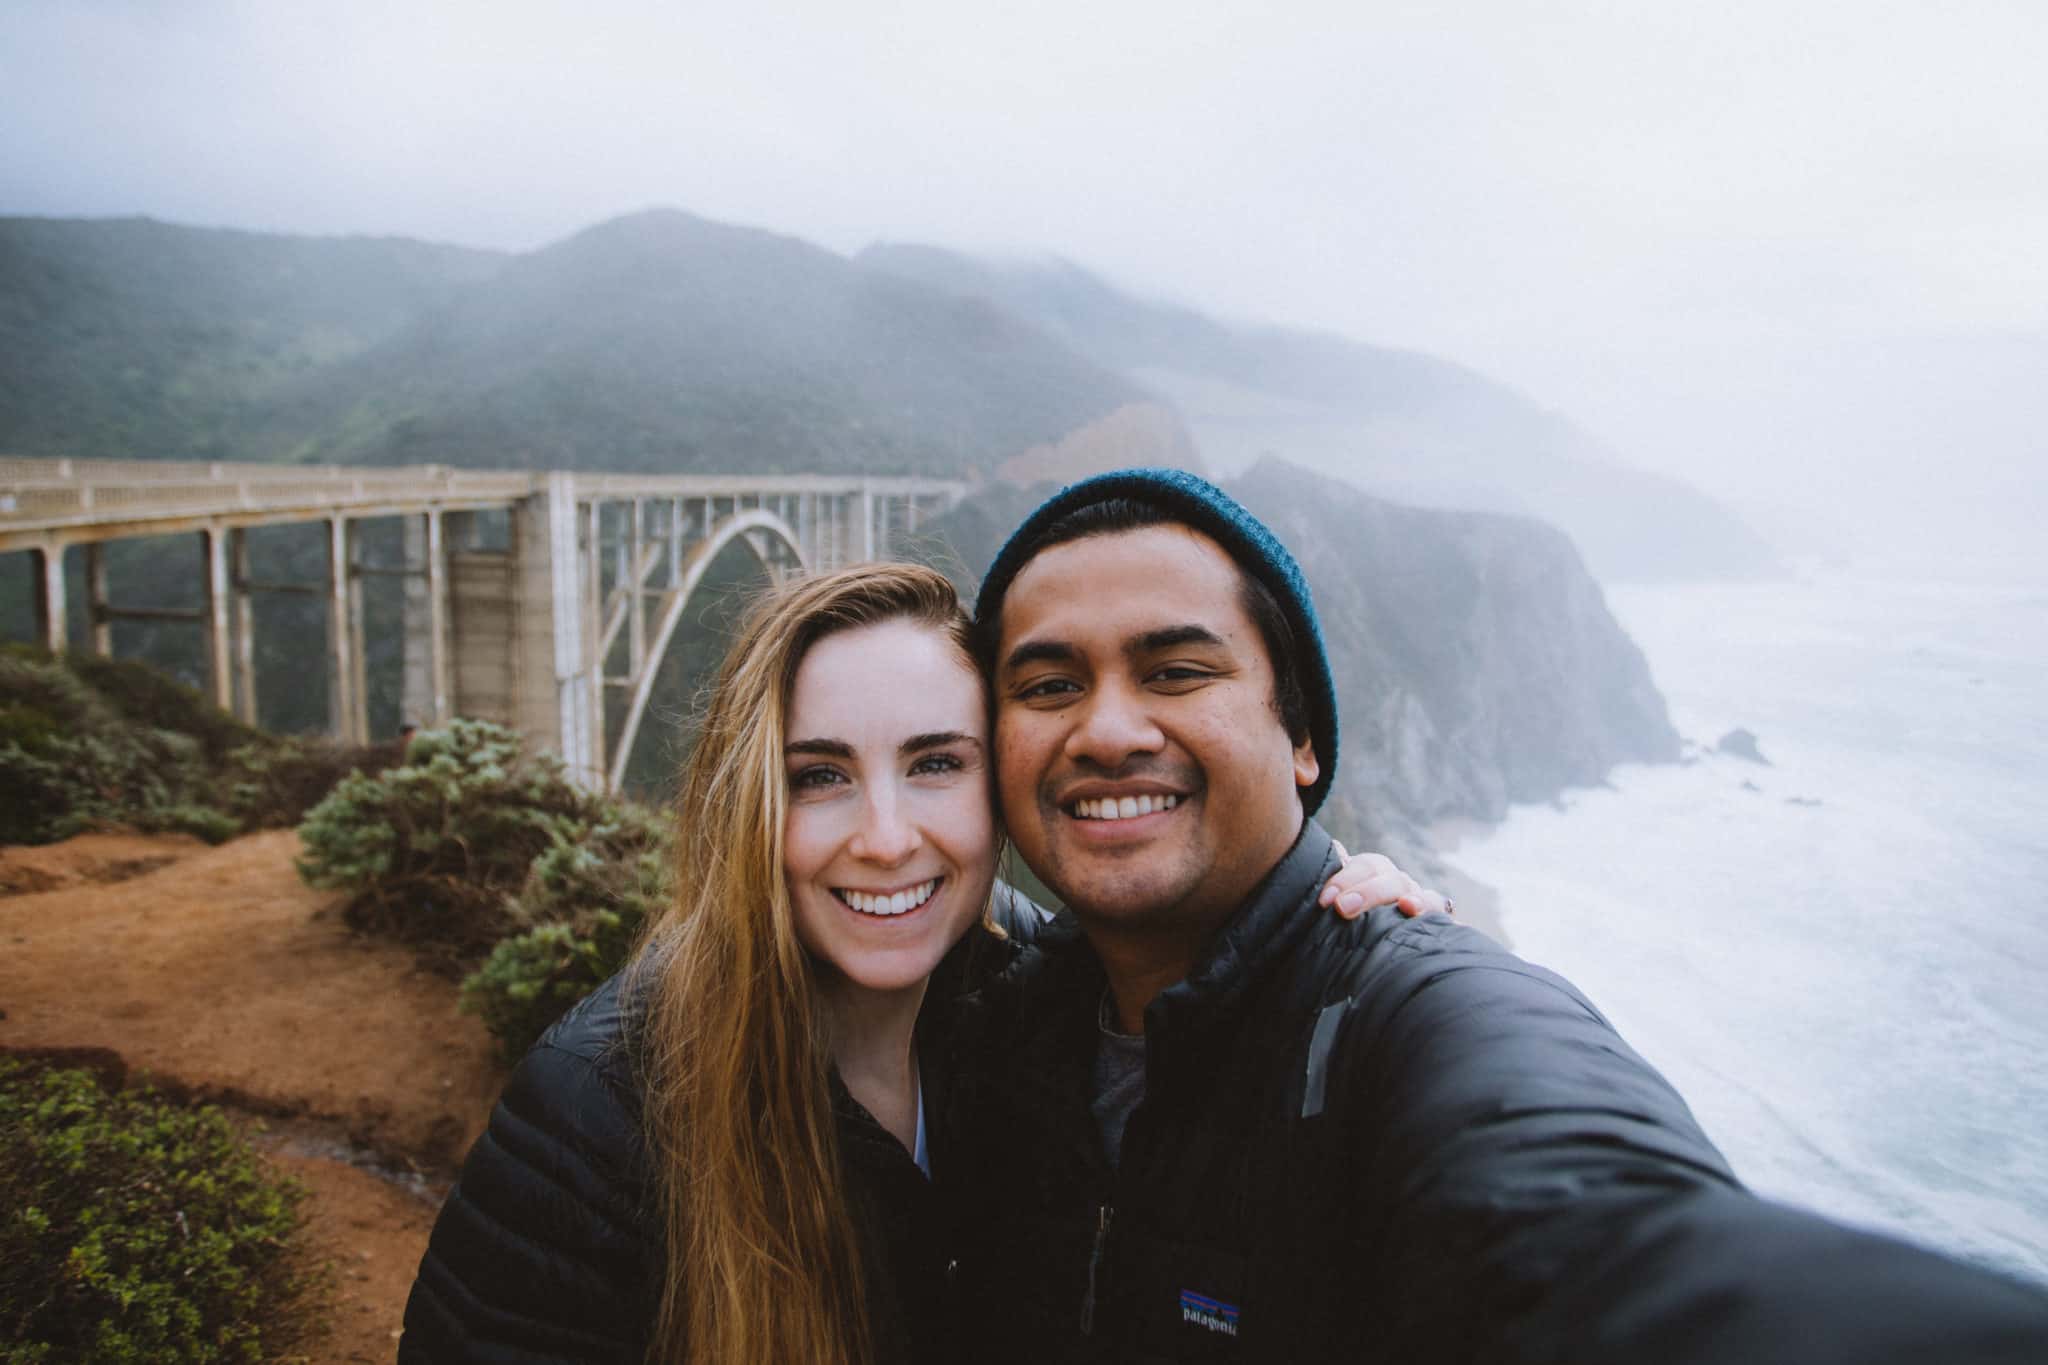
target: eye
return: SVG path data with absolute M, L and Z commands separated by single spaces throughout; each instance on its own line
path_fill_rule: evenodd
M 910 774 L 914 776 L 931 775 L 942 775 L 960 771 L 966 766 L 957 755 L 946 752 L 935 752 L 919 756 L 911 765 Z
M 1079 686 L 1073 680 L 1056 676 L 1042 678 L 1026 682 L 1014 688 L 1012 694 L 1015 699 L 1026 702 L 1051 699 L 1080 691 Z
M 791 790 L 799 794 L 828 790 L 835 786 L 847 784 L 848 779 L 844 773 L 829 765 L 814 764 L 793 772 L 789 779 Z
M 1148 677 L 1149 682 L 1172 684 L 1181 684 L 1205 681 L 1215 676 L 1212 670 L 1188 664 L 1169 664 L 1156 669 Z

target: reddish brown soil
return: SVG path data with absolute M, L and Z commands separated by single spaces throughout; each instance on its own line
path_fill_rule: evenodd
M 295 834 L 271 831 L 212 848 L 181 837 L 103 834 L 44 848 L 0 848 L 0 1049 L 93 1048 L 116 1052 L 129 1071 L 172 1090 L 272 1118 L 274 1157 L 311 1190 L 308 1233 L 316 1249 L 335 1264 L 333 1332 L 315 1351 L 316 1360 L 391 1361 L 404 1299 L 434 1215 L 433 1199 L 340 1160 L 344 1148 L 368 1149 L 392 1164 L 444 1180 L 481 1127 L 502 1078 L 484 1028 L 456 1011 L 455 984 L 417 967 L 406 949 L 357 939 L 340 922 L 337 896 L 306 889 L 294 870 Z

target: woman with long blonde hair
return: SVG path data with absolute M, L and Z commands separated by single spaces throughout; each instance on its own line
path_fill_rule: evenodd
M 926 1131 L 927 1095 L 943 1081 L 918 1043 L 944 1013 L 926 998 L 934 969 L 967 937 L 1003 957 L 1039 923 L 1037 910 L 993 890 L 999 840 L 992 803 L 987 696 L 968 648 L 967 619 L 948 580 L 924 567 L 875 563 L 784 586 L 756 605 L 718 673 L 680 788 L 674 899 L 650 926 L 634 964 L 566 1015 L 522 1061 L 443 1209 L 408 1306 L 400 1361 L 824 1362 L 828 1365 L 951 1358 L 942 1306 L 946 1237 L 929 1175 L 950 1156 Z M 1416 908 L 1418 887 L 1370 854 L 1338 874 L 1344 888 Z

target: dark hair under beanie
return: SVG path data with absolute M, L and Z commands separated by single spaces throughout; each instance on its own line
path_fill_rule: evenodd
M 993 633 L 1010 582 L 1038 550 L 1040 537 L 1054 523 L 1092 504 L 1124 499 L 1157 507 L 1178 521 L 1215 539 L 1241 568 L 1271 592 L 1294 634 L 1296 668 L 1308 710 L 1309 733 L 1320 771 L 1314 783 L 1301 791 L 1304 814 L 1313 815 L 1325 798 L 1335 775 L 1338 746 L 1338 719 L 1334 685 L 1310 591 L 1295 559 L 1263 523 L 1220 489 L 1195 475 L 1171 468 L 1134 468 L 1098 475 L 1067 486 L 1036 508 L 1004 544 L 983 580 L 975 604 L 975 621 Z

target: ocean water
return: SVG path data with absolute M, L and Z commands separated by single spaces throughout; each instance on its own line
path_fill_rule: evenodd
M 1520 953 L 1571 978 L 1678 1087 L 1745 1181 L 1762 1193 L 2048 1283 L 2048 585 L 1907 582 L 1833 569 L 1791 583 L 1610 588 L 1609 605 L 1647 655 L 1692 760 L 1685 765 L 1618 769 L 1610 787 L 1571 793 L 1559 806 L 1517 807 L 1502 825 L 1460 844 L 1450 861 L 1501 892 L 1503 925 Z M 1720 735 L 1738 726 L 1755 732 L 1769 767 L 1711 752 Z

